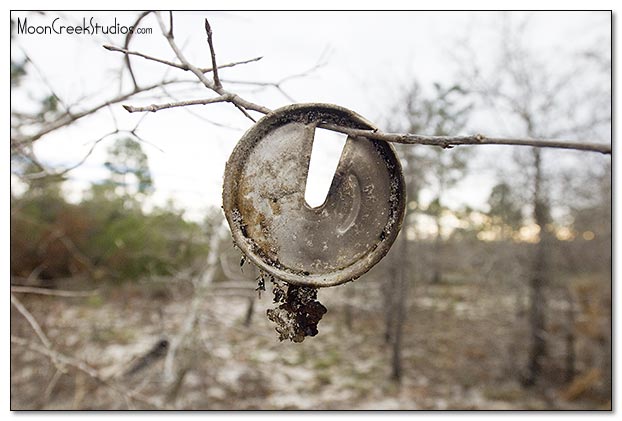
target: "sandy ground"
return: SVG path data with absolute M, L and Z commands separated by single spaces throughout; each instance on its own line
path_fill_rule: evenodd
M 164 407 L 183 409 L 407 409 L 435 410 L 454 409 L 606 409 L 610 403 L 598 393 L 595 384 L 568 398 L 568 384 L 563 384 L 563 365 L 556 362 L 563 336 L 551 333 L 547 369 L 543 384 L 528 389 L 521 387 L 519 380 L 527 349 L 525 324 L 517 316 L 519 302 L 507 292 L 479 284 L 419 285 L 411 292 L 403 346 L 403 379 L 399 385 L 389 379 L 391 350 L 384 342 L 382 309 L 378 285 L 359 283 L 353 298 L 345 286 L 320 291 L 319 298 L 329 310 L 319 325 L 319 334 L 300 343 L 280 342 L 265 314 L 272 301 L 267 291 L 256 302 L 250 327 L 243 324 L 250 299 L 215 288 L 200 302 L 199 316 L 194 328 L 177 351 L 173 377 L 167 377 L 165 358 L 159 358 L 132 376 L 122 375 L 161 338 L 171 339 L 178 334 L 189 311 L 192 291 L 187 285 L 137 285 L 103 289 L 100 295 L 88 298 L 64 298 L 20 295 L 22 301 L 35 315 L 57 350 L 83 360 L 126 389 L 151 398 Z M 11 351 L 11 400 L 13 409 L 102 409 L 151 408 L 148 404 L 136 401 L 70 368 L 63 374 L 55 375 L 56 369 L 48 359 L 14 344 Z M 37 342 L 30 328 L 19 314 L 12 309 L 12 334 Z M 345 322 L 345 302 L 353 307 L 351 330 Z

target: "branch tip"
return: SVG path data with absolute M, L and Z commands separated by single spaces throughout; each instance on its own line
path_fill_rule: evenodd
M 205 18 L 205 28 L 207 36 L 207 41 L 209 46 L 212 64 L 213 74 L 213 79 L 215 90 L 216 92 L 220 93 L 222 86 L 218 73 L 218 68 L 216 62 L 215 50 L 213 45 L 212 32 L 211 27 L 209 23 L 207 18 Z

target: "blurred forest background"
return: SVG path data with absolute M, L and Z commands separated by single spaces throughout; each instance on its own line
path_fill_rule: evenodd
M 35 148 L 42 138 L 149 93 L 119 59 L 119 78 L 135 84 L 91 108 L 66 103 L 46 81 L 45 74 L 19 45 L 12 29 L 11 97 L 27 90 L 36 78 L 40 87 L 26 108 L 14 100 L 11 110 L 11 409 L 559 409 L 607 409 L 611 407 L 611 157 L 595 153 L 524 147 L 503 147 L 503 157 L 486 165 L 494 169 L 493 185 L 484 204 L 476 208 L 447 199 L 464 178 L 482 169 L 476 158 L 488 146 L 460 147 L 446 150 L 425 146 L 396 146 L 407 182 L 407 212 L 403 228 L 390 253 L 366 275 L 352 283 L 318 292 L 329 311 L 319 325 L 320 334 L 299 344 L 279 341 L 264 312 L 273 304 L 270 289 L 258 295 L 255 269 L 241 262 L 218 206 L 205 212 L 204 219 L 189 218 L 174 200 L 155 206 L 148 202 L 156 187 L 145 148 L 150 140 L 117 126 L 92 146 L 105 150 L 104 175 L 71 199 L 63 188 L 74 167 L 57 167 L 38 158 Z M 479 121 L 492 121 L 511 128 L 513 136 L 611 142 L 611 32 L 555 69 L 525 41 L 529 20 L 504 17 L 512 24 L 500 26 L 490 62 L 481 63 L 468 39 L 455 42 L 456 82 L 421 83 L 413 75 L 379 125 L 391 131 L 435 135 L 477 134 Z M 201 28 L 196 28 L 196 38 L 205 38 Z

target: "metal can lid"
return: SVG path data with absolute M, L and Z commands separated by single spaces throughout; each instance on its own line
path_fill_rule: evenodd
M 244 254 L 262 270 L 277 278 L 292 284 L 315 287 L 333 286 L 356 279 L 366 272 L 386 254 L 397 236 L 404 216 L 405 198 L 404 181 L 400 164 L 392 146 L 386 142 L 362 137 L 348 137 L 325 202 L 319 207 L 312 208 L 306 202 L 304 196 L 315 129 L 325 123 L 359 129 L 375 129 L 372 124 L 354 112 L 339 106 L 327 104 L 296 104 L 281 108 L 265 116 L 246 132 L 236 146 L 226 165 L 223 190 L 223 208 L 235 242 Z

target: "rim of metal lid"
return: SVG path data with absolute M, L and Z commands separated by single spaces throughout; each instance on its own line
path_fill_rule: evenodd
M 237 191 L 237 181 L 245 163 L 246 158 L 257 142 L 272 129 L 293 122 L 311 123 L 315 122 L 337 124 L 346 127 L 371 130 L 376 128 L 373 124 L 353 111 L 337 105 L 320 103 L 303 103 L 290 105 L 277 109 L 263 117 L 244 134 L 235 147 L 226 165 L 223 186 L 223 209 L 235 243 L 240 250 L 258 267 L 276 278 L 292 284 L 315 287 L 324 287 L 333 286 L 355 280 L 368 271 L 386 255 L 400 231 L 405 211 L 405 184 L 400 162 L 392 145 L 383 141 L 372 139 L 366 139 L 382 147 L 386 152 L 383 158 L 390 160 L 393 168 L 392 175 L 398 182 L 398 193 L 397 203 L 393 206 L 397 214 L 394 223 L 386 237 L 378 241 L 363 258 L 346 267 L 324 274 L 310 274 L 289 269 L 276 262 L 267 262 L 253 249 L 252 240 L 244 235 L 239 222 L 239 209 L 236 203 Z

